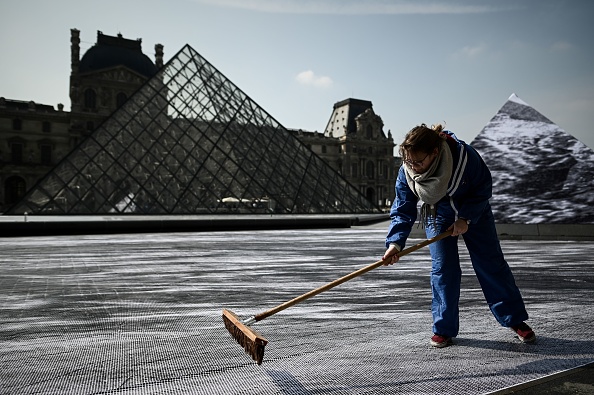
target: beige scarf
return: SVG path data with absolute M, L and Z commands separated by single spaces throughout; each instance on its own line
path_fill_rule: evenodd
M 426 204 L 432 206 L 446 195 L 453 168 L 453 157 L 447 143 L 443 141 L 437 157 L 433 162 L 430 167 L 425 173 L 419 174 L 415 173 L 409 166 L 405 164 L 405 172 L 408 185 L 415 195 Z

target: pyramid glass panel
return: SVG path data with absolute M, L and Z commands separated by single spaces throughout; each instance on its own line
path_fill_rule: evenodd
M 115 213 L 158 214 L 276 213 L 283 214 L 338 213 L 378 213 L 377 207 L 254 102 L 243 92 L 189 46 L 185 47 L 119 109 L 27 193 L 23 199 L 9 210 L 8 214 L 111 214 Z

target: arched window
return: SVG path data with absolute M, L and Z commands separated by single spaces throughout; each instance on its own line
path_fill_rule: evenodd
M 119 108 L 122 106 L 127 99 L 127 95 L 125 93 L 121 92 L 119 92 L 116 97 L 116 107 Z
M 95 109 L 96 107 L 96 93 L 92 88 L 91 90 L 90 88 L 85 90 L 84 95 L 84 107 L 88 109 Z

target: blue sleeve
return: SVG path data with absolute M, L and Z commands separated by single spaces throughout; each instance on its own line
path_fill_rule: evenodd
M 406 241 L 417 218 L 417 205 L 418 199 L 411 190 L 407 183 L 403 166 L 399 171 L 395 186 L 395 197 L 394 202 L 391 208 L 390 215 L 391 220 L 386 239 L 386 249 L 392 243 L 399 245 L 403 250 L 405 246 Z
M 462 193 L 456 197 L 458 212 L 458 216 L 469 220 L 474 223 L 479 219 L 487 205 L 492 195 L 492 179 L 490 171 L 476 150 L 467 144 L 466 147 L 468 162 L 465 169 L 466 174 L 464 178 L 468 180 L 468 185 Z

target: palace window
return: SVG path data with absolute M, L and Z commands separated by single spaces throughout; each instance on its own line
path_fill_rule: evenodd
M 92 89 L 86 89 L 84 93 L 84 107 L 88 109 L 95 109 L 96 107 L 96 94 L 94 90 Z
M 366 174 L 369 179 L 374 179 L 375 175 L 374 169 L 375 163 L 374 165 L 373 161 L 368 161 L 366 165 Z
M 14 204 L 23 197 L 26 191 L 26 183 L 21 177 L 17 176 L 11 176 L 6 179 L 5 185 L 5 199 L 7 204 Z
M 41 160 L 41 164 L 46 165 L 51 165 L 52 161 L 52 146 L 49 144 L 43 144 L 40 146 Z
M 13 130 L 22 130 L 22 120 L 18 118 L 14 118 L 16 119 L 13 119 Z
M 119 92 L 116 97 L 116 107 L 119 108 L 122 106 L 127 99 L 127 95 L 125 93 L 121 92 Z
M 22 143 L 18 142 L 13 142 L 10 144 L 11 152 L 12 163 L 20 164 L 23 160 L 23 149 L 24 147 Z
M 47 121 L 43 121 L 42 124 L 42 131 L 45 133 L 50 133 L 51 131 L 51 123 Z

